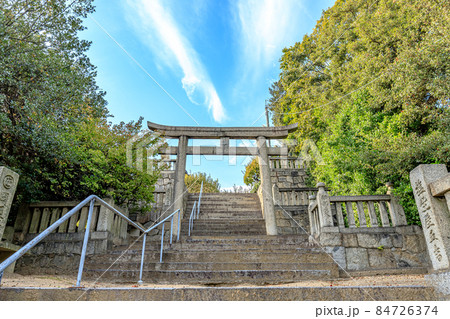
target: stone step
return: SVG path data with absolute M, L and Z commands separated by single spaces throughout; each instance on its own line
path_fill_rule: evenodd
M 225 202 L 221 203 L 217 202 L 209 203 L 204 203 L 202 202 L 200 206 L 201 210 L 228 210 L 232 208 L 235 209 L 243 210 L 256 211 L 261 211 L 261 207 L 262 206 L 251 203 L 248 204 L 244 203 L 229 203 Z M 192 205 L 188 203 L 186 207 L 186 211 L 191 210 L 192 210 L 193 204 Z M 197 209 L 197 204 L 196 207 Z
M 310 243 L 290 244 L 273 244 L 271 243 L 263 245 L 257 243 L 253 244 L 248 244 L 244 245 L 237 243 L 216 243 L 204 244 L 200 245 L 197 243 L 174 243 L 170 246 L 167 241 L 163 246 L 173 251 L 194 251 L 211 250 L 209 251 L 218 250 L 218 251 L 225 250 L 238 250 L 243 252 L 252 250 L 255 251 L 277 251 L 294 250 L 304 248 L 320 248 Z M 115 251 L 124 251 L 128 249 L 138 250 L 142 248 L 142 242 L 139 242 L 130 247 L 128 246 L 119 246 L 112 249 Z M 156 241 L 152 243 L 147 242 L 148 249 L 159 249 L 160 245 L 159 241 Z
M 309 244 L 309 235 L 305 234 L 299 234 L 297 235 L 279 235 L 275 236 L 261 235 L 249 236 L 244 238 L 239 236 L 212 236 L 207 238 L 195 236 L 181 238 L 179 242 L 173 242 L 174 250 L 178 245 L 180 246 L 189 245 L 197 247 L 207 247 L 228 245 L 232 245 L 243 249 L 254 246 L 261 247 L 263 250 L 266 245 L 276 245 L 280 247 L 284 245 L 294 245 L 295 248 L 302 247 L 317 247 L 313 244 Z M 139 248 L 142 244 L 142 237 L 135 243 Z M 120 246 L 117 248 L 124 247 L 129 247 L 127 246 Z
M 212 198 L 218 197 L 220 198 L 229 197 L 238 198 L 236 197 L 251 198 L 259 198 L 257 194 L 255 193 L 202 193 L 202 198 Z M 197 198 L 199 197 L 199 193 L 189 193 L 189 197 L 193 197 Z
M 245 220 L 245 219 L 237 221 L 235 220 L 218 220 L 198 219 L 193 221 L 193 228 L 198 230 L 205 229 L 218 229 L 227 230 L 234 231 L 232 230 L 253 229 L 265 229 L 265 223 L 260 221 L 256 222 L 253 220 Z M 181 230 L 185 229 L 187 230 L 189 226 L 188 222 L 181 224 Z M 243 223 L 248 222 L 250 223 Z
M 198 214 L 200 218 L 207 216 L 212 216 L 212 217 L 216 215 L 219 216 L 239 218 L 244 217 L 250 217 L 258 219 L 262 219 L 262 212 L 257 210 L 251 211 L 253 210 L 241 210 L 243 211 L 237 210 L 205 210 L 201 209 L 199 214 Z M 188 219 L 192 210 L 187 210 L 185 211 L 190 214 L 185 214 L 186 218 Z
M 205 214 L 201 213 L 198 219 L 201 220 L 207 220 L 211 219 L 222 220 L 226 222 L 233 220 L 249 220 L 260 219 L 261 215 L 261 214 L 256 215 L 246 214 L 238 215 L 240 214 L 215 214 L 217 213 L 211 214 Z
M 144 270 L 191 270 L 198 271 L 202 270 L 209 271 L 225 270 L 223 271 L 238 270 L 319 270 L 330 270 L 336 277 L 338 274 L 337 265 L 333 263 L 265 263 L 235 263 L 225 262 L 221 263 L 209 262 L 165 262 L 161 263 L 157 262 L 148 262 L 144 261 Z M 115 269 L 134 270 L 140 270 L 140 262 L 123 262 L 119 260 L 111 267 Z M 112 264 L 98 262 L 98 263 L 89 263 L 89 269 L 108 269 Z
M 200 207 L 200 211 L 244 211 L 242 212 L 249 211 L 256 211 L 261 212 L 261 207 L 257 205 L 252 204 L 248 205 L 240 204 L 236 204 L 236 205 L 224 203 L 222 204 L 218 203 L 210 204 L 205 204 L 201 203 Z M 193 207 L 193 205 L 187 205 L 185 211 L 188 212 L 192 211 Z M 196 208 L 197 210 L 197 205 Z
M 226 262 L 241 262 L 273 263 L 277 262 L 284 263 L 328 263 L 332 260 L 326 253 L 312 249 L 297 249 L 296 251 L 288 250 L 287 252 L 269 251 L 248 251 L 240 253 L 234 250 L 224 251 L 179 251 L 163 250 L 163 262 L 215 262 L 219 263 Z M 111 264 L 119 259 L 125 262 L 140 262 L 141 258 L 141 250 L 129 250 L 124 252 L 118 251 L 113 251 L 109 254 L 103 254 L 87 256 L 85 264 L 102 262 Z M 159 261 L 160 257 L 159 251 L 146 251 L 144 257 L 147 262 L 154 262 Z
M 197 271 L 189 270 L 149 270 L 143 271 L 142 279 L 147 283 L 170 284 L 206 284 L 210 285 L 227 284 L 240 284 L 245 283 L 260 284 L 276 284 L 294 282 L 305 280 L 320 279 L 330 279 L 334 277 L 332 270 L 324 269 L 318 270 L 232 270 L 228 271 L 222 270 L 215 271 L 201 270 Z M 139 270 L 97 269 L 86 269 L 84 273 L 85 278 L 100 278 L 99 282 L 105 281 L 112 282 L 136 282 L 139 277 Z
M 361 287 L 282 287 L 200 287 L 142 287 L 130 288 L 129 286 L 112 288 L 94 288 L 87 285 L 86 288 L 28 288 L 16 287 L 0 288 L 0 301 L 73 301 L 77 300 L 84 301 L 303 301 L 374 301 L 372 296 L 376 296 L 377 301 L 431 301 L 440 300 L 433 287 L 419 286 L 386 286 L 364 287 L 364 293 Z

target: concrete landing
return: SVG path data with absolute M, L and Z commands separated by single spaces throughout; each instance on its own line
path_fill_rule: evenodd
M 356 277 L 344 279 L 328 280 L 309 280 L 286 284 L 272 285 L 251 285 L 247 284 L 214 286 L 202 285 L 163 285 L 146 282 L 140 287 L 136 283 L 120 284 L 109 282 L 99 282 L 88 279 L 82 281 L 83 289 L 72 288 L 76 280 L 76 273 L 72 276 L 65 275 L 57 276 L 23 276 L 16 274 L 8 274 L 3 279 L 0 289 L 0 301 L 12 300 L 39 300 L 43 301 L 60 300 L 109 300 L 113 301 L 130 300 L 181 301 L 197 300 L 202 301 L 300 301 L 304 300 L 327 301 L 394 301 L 398 300 L 411 301 L 419 300 L 424 301 L 440 300 L 433 288 L 429 286 L 423 275 L 393 275 Z
M 394 287 L 383 286 L 379 287 L 206 287 L 184 288 L 97 288 L 93 289 L 85 288 L 81 289 L 71 288 L 0 288 L 0 301 L 72 301 L 76 300 L 85 301 L 399 301 L 428 301 L 437 300 L 433 288 L 421 286 L 410 286 Z

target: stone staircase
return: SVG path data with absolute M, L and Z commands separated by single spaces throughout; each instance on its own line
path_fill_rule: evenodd
M 260 203 L 257 194 L 213 193 L 206 193 L 202 195 L 199 219 L 195 220 L 193 229 L 191 236 L 238 236 L 243 237 L 259 235 L 266 235 L 265 222 L 263 218 Z M 185 238 L 188 234 L 189 218 L 195 201 L 198 201 L 199 194 L 189 194 L 185 215 L 182 224 L 181 233 Z
M 205 285 L 234 285 L 246 283 L 257 284 L 275 284 L 315 279 L 331 279 L 339 276 L 337 265 L 320 248 L 310 244 L 307 235 L 269 236 L 265 235 L 265 226 L 257 194 L 220 194 L 203 194 L 199 219 L 195 220 L 192 235 L 188 237 L 189 216 L 198 194 L 190 194 L 185 215 L 182 222 L 181 240 L 171 245 L 165 244 L 163 263 L 159 263 L 160 242 L 151 242 L 146 246 L 143 279 L 146 283 Z M 136 282 L 139 275 L 142 241 L 137 241 L 129 250 L 127 246 L 118 246 L 110 253 L 102 255 L 93 255 L 88 257 L 86 265 L 86 275 L 94 279 L 102 274 L 102 280 L 117 282 Z M 105 272 L 114 261 L 114 266 Z
M 339 279 L 338 267 L 322 249 L 310 243 L 306 234 L 274 236 L 267 236 L 258 197 L 254 194 L 203 194 L 199 219 L 195 221 L 192 236 L 187 237 L 188 221 L 194 201 L 198 199 L 198 194 L 191 194 L 188 200 L 186 213 L 182 221 L 181 237 L 179 242 L 174 242 L 171 246 L 166 239 L 164 246 L 163 263 L 159 263 L 160 241 L 147 241 L 143 275 L 144 287 L 137 286 L 141 259 L 142 239 L 137 240 L 130 246 L 117 246 L 107 253 L 87 256 L 82 282 L 87 284 L 86 288 L 0 288 L 0 300 L 184 300 L 323 300 L 438 300 L 433 287 L 404 285 L 399 287 L 379 286 L 368 287 L 358 286 L 341 287 L 329 286 L 287 285 L 283 284 L 308 280 L 309 284 L 315 280 L 319 283 L 329 280 L 333 282 Z M 117 283 L 117 287 L 107 287 Z M 76 276 L 75 268 L 72 275 Z

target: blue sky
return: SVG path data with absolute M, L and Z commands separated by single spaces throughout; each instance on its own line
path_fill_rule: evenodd
M 87 29 L 79 36 L 93 42 L 88 54 L 93 64 L 97 66 L 97 84 L 107 92 L 108 109 L 113 116 L 112 122 L 137 120 L 141 116 L 150 121 L 166 125 L 205 126 L 261 126 L 266 124 L 264 113 L 265 100 L 269 98 L 268 87 L 278 78 L 280 58 L 284 47 L 288 47 L 301 40 L 304 34 L 311 32 L 322 12 L 333 4 L 334 0 L 229 0 L 95 0 L 96 12 L 84 22 Z M 192 172 L 203 171 L 218 179 L 223 188 L 244 184 L 241 175 L 248 158 L 235 159 L 206 157 L 199 159 L 188 157 L 187 169 Z

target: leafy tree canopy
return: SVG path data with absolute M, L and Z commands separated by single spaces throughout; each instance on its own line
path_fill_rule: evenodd
M 244 175 L 244 182 L 246 185 L 251 187 L 251 188 L 250 192 L 255 193 L 258 189 L 261 182 L 260 181 L 260 175 L 259 162 L 257 157 L 254 157 L 251 162 L 248 163 L 245 168 Z
M 283 51 L 280 78 L 270 88 L 271 97 L 269 101 L 275 126 L 299 122 L 299 129 L 294 135 L 299 142 L 299 152 L 305 141 L 315 141 L 323 159 L 323 164 L 313 163 L 311 170 L 317 181 L 324 181 L 337 194 L 366 194 L 385 192 L 384 182 L 393 181 L 403 205 L 407 207 L 409 223 L 418 223 L 418 218 L 409 183 L 409 171 L 420 163 L 444 163 L 448 165 L 450 161 L 450 116 L 449 112 L 450 90 L 449 72 L 450 68 L 450 15 L 450 2 L 443 0 L 376 0 L 372 1 L 356 0 L 344 1 L 338 0 L 331 8 L 324 12 L 312 33 L 304 36 L 302 41 Z
M 203 193 L 216 193 L 220 192 L 220 185 L 218 179 L 213 179 L 209 174 L 198 172 L 199 173 L 187 174 L 185 176 L 185 184 L 187 188 L 189 193 L 198 193 L 200 192 L 202 181 L 203 183 Z
M 77 33 L 84 29 L 81 20 L 94 11 L 92 0 L 76 0 L 72 1 L 58 0 L 0 0 L 0 165 L 8 166 L 20 174 L 16 203 L 44 200 L 80 199 L 92 193 L 102 196 L 112 195 L 119 203 L 136 200 L 152 201 L 151 191 L 157 174 L 148 175 L 126 165 L 126 140 L 141 131 L 142 121 L 112 125 L 107 122 L 108 113 L 104 92 L 99 89 L 95 81 L 96 71 L 86 54 L 90 43 L 78 38 Z

